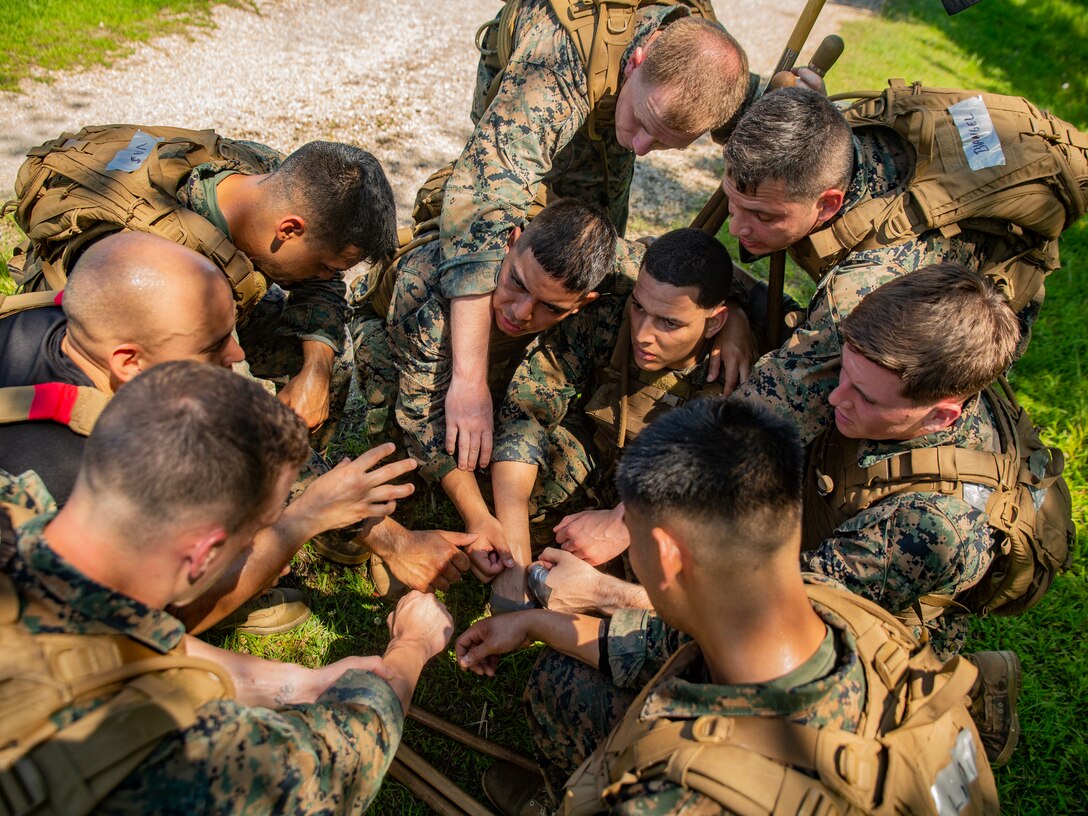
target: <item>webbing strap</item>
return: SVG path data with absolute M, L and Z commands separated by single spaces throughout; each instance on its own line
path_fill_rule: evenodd
M 51 306 L 61 306 L 63 291 L 44 291 L 6 295 L 0 293 L 0 318 L 24 311 Z
M 110 396 L 93 387 L 59 383 L 45 383 L 31 386 L 15 386 L 0 388 L 0 425 L 24 421 L 51 421 L 66 425 L 74 432 L 86 436 L 90 434 L 99 416 L 109 402 Z

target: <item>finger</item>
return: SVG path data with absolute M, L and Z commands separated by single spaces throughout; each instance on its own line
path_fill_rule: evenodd
M 716 380 L 721 368 L 721 353 L 719 348 L 712 348 L 709 356 L 707 372 L 707 382 L 712 382 Z
M 458 467 L 461 470 L 469 470 L 469 463 L 473 441 L 471 432 L 466 431 L 459 434 L 457 451 Z
M 561 544 L 561 549 L 568 552 L 572 553 L 576 551 L 577 547 L 576 543 L 569 540 Z
M 491 458 L 493 447 L 493 435 L 492 430 L 488 429 L 482 432 L 481 437 L 479 456 L 479 466 L 486 467 L 489 463 Z
M 462 573 L 470 569 L 471 564 L 470 559 L 467 554 L 460 550 L 456 550 L 451 554 L 449 562 L 452 567 Z
M 568 553 L 565 552 L 565 548 L 559 549 L 549 547 L 546 548 L 540 553 L 539 560 L 545 560 L 557 564 L 563 559 L 567 557 Z
M 428 588 L 431 591 L 441 591 L 446 592 L 449 588 L 449 582 L 441 575 L 436 575 L 432 580 Z
M 448 455 L 453 456 L 457 452 L 458 432 L 458 427 L 447 418 L 446 425 L 446 430 L 445 449 Z
M 372 486 L 384 484 L 395 480 L 416 469 L 417 465 L 415 459 L 407 458 L 373 468 L 362 466 L 358 469 L 366 472 L 366 483 Z M 356 460 L 358 464 L 363 461 L 363 456 Z
M 354 460 L 353 464 L 363 470 L 369 471 L 373 468 L 383 459 L 391 454 L 395 451 L 395 445 L 390 442 L 371 448 Z
M 461 579 L 461 572 L 451 564 L 448 563 L 442 568 L 441 575 L 446 584 L 446 590 L 453 584 L 458 583 Z

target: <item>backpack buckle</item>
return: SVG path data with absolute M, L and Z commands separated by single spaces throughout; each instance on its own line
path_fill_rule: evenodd
M 43 777 L 35 762 L 28 757 L 22 757 L 8 770 L 0 773 L 0 812 L 7 816 L 22 816 L 33 812 L 47 800 L 47 791 Z
M 728 741 L 733 731 L 733 718 L 714 715 L 705 715 L 696 719 L 692 726 L 692 736 L 695 741 L 702 743 L 722 743 Z

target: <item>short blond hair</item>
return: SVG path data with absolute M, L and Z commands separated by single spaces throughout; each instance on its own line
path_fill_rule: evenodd
M 730 119 L 743 103 L 748 89 L 748 63 L 746 54 L 738 42 L 718 23 L 697 17 L 688 16 L 663 26 L 656 37 L 648 46 L 645 60 L 642 65 L 646 81 L 654 87 L 667 89 L 669 97 L 664 117 L 665 123 L 670 128 L 691 133 L 702 133 L 722 125 Z

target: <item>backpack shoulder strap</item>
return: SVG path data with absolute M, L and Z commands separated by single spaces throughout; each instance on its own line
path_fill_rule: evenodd
M 63 291 L 44 291 L 7 295 L 0 293 L 0 319 L 17 313 L 34 309 L 61 305 Z
M 110 396 L 94 387 L 53 382 L 29 386 L 13 386 L 0 388 L 0 424 L 5 424 L 26 421 L 51 421 L 66 425 L 77 434 L 89 436 L 98 418 L 110 400 Z

